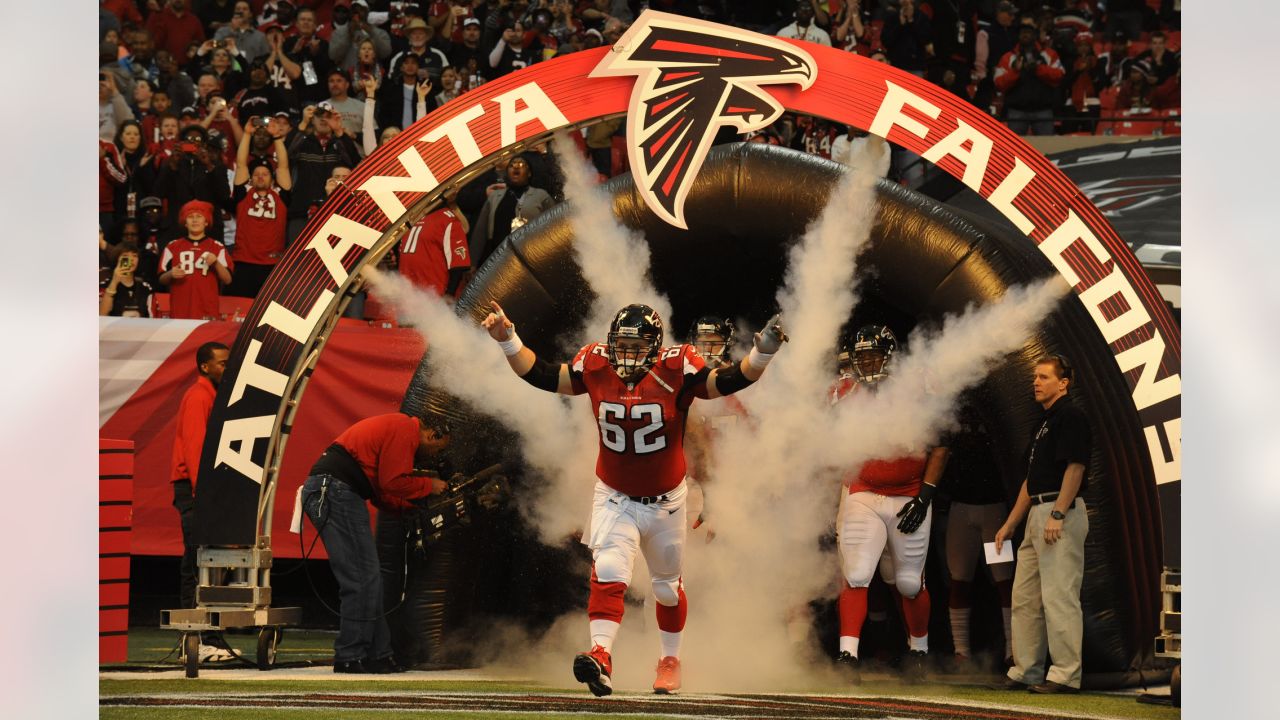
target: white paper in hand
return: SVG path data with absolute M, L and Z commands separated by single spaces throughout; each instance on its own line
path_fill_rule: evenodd
M 994 542 L 990 542 L 984 543 L 984 548 L 986 561 L 989 565 L 998 563 L 1011 562 L 1015 559 L 1011 540 L 1005 540 L 998 552 Z

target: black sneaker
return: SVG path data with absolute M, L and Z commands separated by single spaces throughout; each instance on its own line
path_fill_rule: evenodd
M 388 656 L 374 660 L 364 662 L 365 672 L 372 674 L 390 674 L 407 672 L 407 668 L 400 665 L 396 662 L 393 656 Z
M 370 671 L 366 669 L 362 660 L 354 660 L 352 661 L 336 661 L 334 665 L 334 673 L 353 674 L 366 674 Z
M 837 670 L 852 684 L 861 684 L 860 662 L 858 658 L 845 651 L 841 651 L 836 659 Z
M 903 659 L 902 676 L 904 681 L 910 684 L 916 684 L 924 682 L 926 674 L 927 654 L 925 651 L 914 650 L 910 650 Z

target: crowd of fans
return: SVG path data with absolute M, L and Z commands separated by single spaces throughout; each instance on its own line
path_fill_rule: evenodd
M 838 47 L 922 76 L 995 115 L 1019 133 L 1093 132 L 1101 113 L 1112 108 L 1176 109 L 1180 103 L 1179 4 L 1174 0 L 769 0 L 750 2 L 717 0 L 100 0 L 99 119 L 101 315 L 148 315 L 153 292 L 172 294 L 171 312 L 218 314 L 192 293 L 253 297 L 292 239 L 362 157 L 433 109 L 497 77 L 551 58 L 616 42 L 639 12 L 650 8 Z M 450 207 L 420 222 L 387 262 L 394 267 L 404 260 L 410 237 L 431 256 L 409 260 L 433 267 L 419 277 L 443 294 L 459 293 L 467 275 L 507 234 L 561 198 L 554 160 L 542 147 L 464 187 Z M 772 126 L 747 138 L 841 159 L 865 132 L 790 112 Z M 616 120 L 590 127 L 583 139 L 594 166 L 606 177 L 627 169 L 614 145 L 624 126 Z M 896 162 L 896 179 L 909 181 L 910 170 Z M 176 253 L 169 246 L 178 239 L 193 247 Z

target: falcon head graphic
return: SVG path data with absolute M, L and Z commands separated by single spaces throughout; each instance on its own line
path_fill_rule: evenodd
M 807 90 L 815 80 L 817 64 L 807 52 L 781 39 L 712 23 L 651 11 L 644 13 L 592 71 L 592 77 L 631 75 L 637 78 L 632 92 L 627 121 L 629 159 L 637 187 L 652 210 L 672 225 L 687 229 L 684 213 L 684 201 L 718 130 L 725 125 L 744 133 L 765 128 L 781 115 L 784 108 L 761 86 L 794 83 Z

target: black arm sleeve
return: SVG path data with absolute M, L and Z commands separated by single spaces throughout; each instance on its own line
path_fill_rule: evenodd
M 550 392 L 556 392 L 559 384 L 559 365 L 554 365 L 540 358 L 535 358 L 535 362 L 531 369 L 520 377 L 535 387 Z
M 716 387 L 720 394 L 726 396 L 730 395 L 745 388 L 755 382 L 745 376 L 741 371 L 738 362 L 726 368 L 717 369 L 715 379 Z

